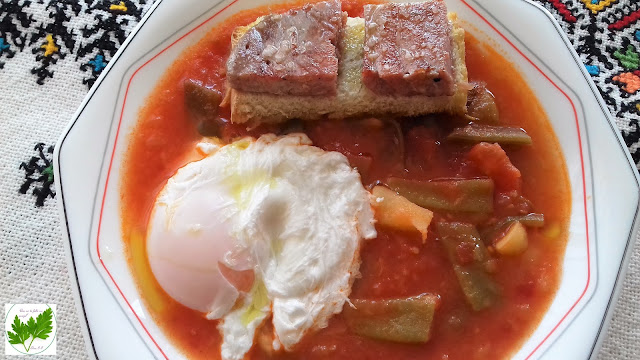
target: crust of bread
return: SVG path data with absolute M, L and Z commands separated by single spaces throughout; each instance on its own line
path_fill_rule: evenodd
M 467 93 L 469 89 L 465 55 L 464 29 L 459 26 L 455 12 L 447 14 L 452 26 L 453 57 L 455 80 L 455 91 L 453 96 L 430 97 L 421 95 L 417 96 L 383 96 L 374 94 L 362 83 L 362 75 L 364 32 L 364 18 L 349 18 L 341 42 L 341 57 L 339 67 L 337 96 L 287 96 L 245 92 L 232 89 L 228 92 L 231 109 L 231 122 L 236 123 L 246 123 L 250 124 L 283 122 L 290 119 L 315 120 L 326 118 L 346 118 L 366 116 L 414 116 L 442 112 L 457 114 L 466 114 Z M 232 37 L 232 46 L 249 29 L 257 23 L 260 19 L 248 26 L 237 28 Z

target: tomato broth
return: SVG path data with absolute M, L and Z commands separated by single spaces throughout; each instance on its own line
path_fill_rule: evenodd
M 522 194 L 531 202 L 534 211 L 545 215 L 545 227 L 528 230 L 529 247 L 521 256 L 495 258 L 495 272 L 491 275 L 500 288 L 500 300 L 490 308 L 476 312 L 469 307 L 438 236 L 431 228 L 425 244 L 418 235 L 378 227 L 378 238 L 364 242 L 361 253 L 361 275 L 353 285 L 351 299 L 382 299 L 430 293 L 441 296 L 430 338 L 426 344 L 410 345 L 373 340 L 350 333 L 342 313 L 332 317 L 327 328 L 305 336 L 292 352 L 270 352 L 256 342 L 248 356 L 252 359 L 282 358 L 287 359 L 498 359 L 512 355 L 534 330 L 547 310 L 558 288 L 562 270 L 561 266 L 567 240 L 570 209 L 570 191 L 567 172 L 557 139 L 540 104 L 516 67 L 490 46 L 466 33 L 466 59 L 470 81 L 482 81 L 495 96 L 502 124 L 524 128 L 534 142 L 529 146 L 503 146 L 511 161 L 522 173 Z M 183 84 L 186 79 L 197 80 L 221 92 L 225 91 L 224 67 L 230 50 L 230 36 L 235 27 L 250 23 L 260 15 L 284 11 L 303 2 L 257 8 L 240 13 L 216 27 L 198 43 L 184 52 L 161 79 L 139 114 L 139 120 L 128 139 L 129 146 L 121 180 L 122 222 L 129 263 L 150 313 L 169 339 L 191 359 L 219 358 L 221 338 L 215 321 L 206 320 L 205 314 L 186 308 L 167 295 L 153 277 L 146 257 L 145 234 L 148 220 L 156 196 L 168 179 L 184 164 L 199 157 L 193 149 L 201 138 L 185 107 Z M 391 176 L 422 180 L 444 177 L 470 177 L 482 175 L 464 158 L 471 146 L 447 141 L 446 136 L 459 120 L 447 115 L 434 115 L 413 119 L 399 119 L 401 135 L 378 119 L 323 121 L 301 125 L 317 147 L 345 154 L 353 166 L 361 169 L 363 184 L 369 187 Z M 261 126 L 248 130 L 242 126 L 227 124 L 223 130 L 223 138 L 230 139 L 245 135 L 258 136 L 263 133 L 280 131 L 279 126 Z M 462 215 L 436 212 L 435 221 L 469 221 L 481 226 L 496 219 L 479 219 Z M 352 16 L 360 16 L 363 4 L 371 1 L 343 0 L 343 8 Z M 494 214 L 508 214 L 508 205 L 496 201 Z M 403 150 L 398 150 L 398 136 L 402 136 Z

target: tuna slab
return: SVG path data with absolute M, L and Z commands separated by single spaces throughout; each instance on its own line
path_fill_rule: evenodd
M 347 16 L 341 11 L 341 1 L 334 0 L 314 4 L 305 5 L 302 9 L 290 11 L 284 14 L 268 15 L 242 36 L 232 51 L 227 66 L 227 77 L 231 87 L 238 90 L 249 92 L 304 96 L 333 95 L 337 93 L 338 59 L 337 45 Z
M 454 77 L 452 63 L 451 25 L 448 20 L 445 0 L 432 0 L 426 2 L 418 3 L 367 5 L 364 10 L 365 26 L 363 81 L 370 90 L 379 95 L 393 95 L 408 96 L 415 95 L 438 96 L 450 96 L 454 94 Z

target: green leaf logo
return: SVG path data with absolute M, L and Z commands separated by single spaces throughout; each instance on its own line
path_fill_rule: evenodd
M 37 315 L 36 319 L 31 316 L 26 324 L 19 319 L 18 315 L 16 315 L 12 324 L 11 325 L 12 331 L 7 331 L 9 343 L 15 345 L 21 345 L 28 354 L 34 341 L 36 338 L 46 340 L 52 332 L 53 328 L 53 312 L 51 308 L 49 308 Z

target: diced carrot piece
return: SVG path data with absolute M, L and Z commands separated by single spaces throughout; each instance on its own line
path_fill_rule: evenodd
M 376 186 L 373 190 L 373 206 L 375 210 L 376 218 L 380 225 L 400 230 L 409 231 L 417 230 L 421 233 L 423 243 L 426 241 L 428 228 L 433 218 L 433 212 L 429 210 L 416 205 L 397 193 L 383 186 Z
M 506 153 L 498 143 L 491 144 L 483 142 L 474 146 L 470 151 L 467 158 L 484 174 L 493 179 L 498 189 L 502 191 L 517 190 L 519 191 L 521 187 L 521 173 L 511 162 Z

